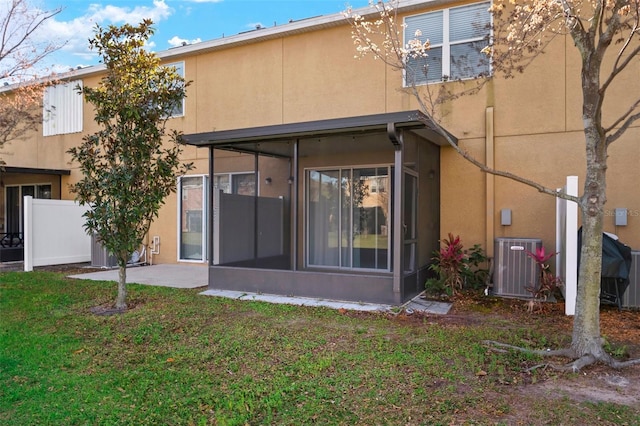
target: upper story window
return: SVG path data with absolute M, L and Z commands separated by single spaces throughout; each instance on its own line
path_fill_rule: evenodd
M 47 87 L 44 93 L 43 104 L 43 136 L 49 136 L 72 133 L 81 132 L 83 123 L 83 98 L 77 88 L 82 86 L 82 80 L 77 80 L 51 86 Z
M 473 78 L 490 73 L 489 59 L 481 50 L 489 44 L 491 17 L 488 2 L 469 5 L 441 10 L 405 18 L 404 42 L 416 38 L 416 32 L 421 33 L 418 38 L 423 42 L 430 40 L 430 48 L 427 52 L 428 56 L 424 58 L 412 58 L 408 60 L 405 78 L 407 86 L 413 83 L 417 85 L 433 82 Z
M 173 108 L 172 113 L 169 115 L 172 117 L 177 117 L 184 116 L 185 105 L 184 104 L 185 102 L 184 97 L 181 102 Z M 176 69 L 176 73 L 183 78 L 185 77 L 184 70 L 184 62 L 173 63 L 166 64 L 163 66 L 169 67 L 173 67 Z

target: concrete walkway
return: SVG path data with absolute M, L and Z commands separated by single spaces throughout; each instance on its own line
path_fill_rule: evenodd
M 204 266 L 195 265 L 159 264 L 161 265 L 143 266 L 133 266 L 127 268 L 127 283 L 133 283 L 178 288 L 193 288 L 206 287 L 208 283 L 208 268 Z M 68 276 L 71 278 L 106 281 L 119 281 L 119 270 L 115 268 L 96 272 L 92 272 Z
M 394 307 L 390 305 L 352 302 L 320 299 L 292 296 L 284 296 L 223 290 L 207 289 L 199 294 L 210 296 L 232 298 L 232 299 L 258 301 L 303 306 L 319 306 L 340 309 L 374 312 L 378 311 L 382 312 L 404 309 L 406 313 L 419 312 L 437 314 L 447 314 L 451 306 L 447 303 L 425 300 L 417 297 L 400 307 Z M 208 268 L 204 266 L 192 265 L 161 264 L 150 266 L 136 266 L 127 268 L 127 283 L 133 283 L 178 288 L 197 288 L 206 287 L 208 282 Z M 118 281 L 118 269 L 108 269 L 108 270 L 71 275 L 70 278 L 106 281 Z

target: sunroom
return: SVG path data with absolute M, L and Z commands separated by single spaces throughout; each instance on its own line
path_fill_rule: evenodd
M 226 173 L 225 152 L 239 153 L 253 162 L 252 190 L 242 193 L 223 191 L 217 179 L 208 185 L 206 232 L 209 238 L 205 243 L 209 268 L 209 288 L 341 300 L 391 304 L 399 304 L 413 297 L 423 289 L 432 252 L 437 249 L 439 236 L 440 147 L 446 140 L 426 125 L 428 119 L 418 111 L 400 112 L 185 135 L 187 144 L 209 148 L 209 176 L 219 176 L 217 169 L 224 168 Z M 259 190 L 277 187 L 277 191 Z

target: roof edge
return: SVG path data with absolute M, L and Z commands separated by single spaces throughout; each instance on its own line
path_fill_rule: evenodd
M 161 60 L 167 61 L 175 60 L 185 56 L 202 53 L 283 37 L 294 34 L 309 32 L 324 28 L 335 27 L 346 24 L 346 19 L 342 12 L 303 19 L 271 27 L 267 27 L 193 44 L 155 52 Z M 103 64 L 97 64 L 55 75 L 49 78 L 56 80 L 71 80 L 91 76 L 105 71 L 107 67 Z M 454 2 L 454 0 L 398 0 L 398 12 L 403 13 L 422 8 L 439 6 Z M 377 13 L 375 6 L 367 6 L 357 9 L 353 12 L 363 16 L 371 16 Z M 20 83 L 0 88 L 0 93 L 13 91 Z
M 370 115 L 281 124 L 189 134 L 183 136 L 186 144 L 202 147 L 246 142 L 290 139 L 341 133 L 360 132 L 374 130 L 386 130 L 388 124 L 392 123 L 399 129 L 414 128 L 431 129 L 430 134 L 436 143 L 441 144 L 445 137 L 432 130 L 433 126 L 428 125 L 431 119 L 419 110 L 412 110 L 399 112 L 376 114 Z M 452 135 L 448 134 L 456 143 L 457 139 Z
M 37 168 L 23 167 L 9 166 L 5 166 L 0 169 L 1 172 L 6 173 L 13 173 L 36 174 L 59 175 L 70 175 L 71 171 L 67 169 L 51 169 Z

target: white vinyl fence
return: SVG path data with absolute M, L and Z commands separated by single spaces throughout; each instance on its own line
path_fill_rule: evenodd
M 89 262 L 91 258 L 91 237 L 84 230 L 85 219 L 82 215 L 88 210 L 89 206 L 81 206 L 75 201 L 34 199 L 30 196 L 24 196 L 24 271 L 32 271 L 34 266 L 54 265 L 83 262 Z

